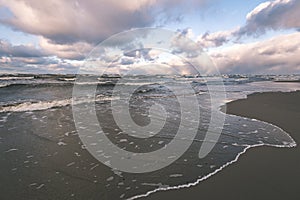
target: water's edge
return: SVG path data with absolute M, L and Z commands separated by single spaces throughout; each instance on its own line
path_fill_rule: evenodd
M 198 179 L 194 182 L 189 183 L 176 186 L 167 187 L 161 188 L 157 188 L 153 190 L 147 192 L 147 193 L 134 196 L 127 199 L 128 200 L 134 200 L 140 198 L 149 196 L 154 193 L 161 191 L 175 190 L 180 189 L 192 187 L 196 186 L 203 181 L 207 179 L 221 171 L 228 166 L 229 166 L 237 162 L 240 157 L 241 156 L 246 153 L 249 149 L 257 147 L 266 146 L 280 148 L 293 148 L 297 147 L 297 144 L 290 134 L 288 133 L 284 130 L 276 125 L 258 119 L 241 116 L 232 114 L 229 114 L 225 112 L 223 112 L 226 107 L 226 104 L 232 102 L 238 101 L 243 99 L 247 99 L 249 95 L 257 94 L 258 92 L 254 92 L 249 94 L 245 98 L 235 99 L 227 102 L 219 107 L 219 111 L 224 113 L 229 116 L 232 116 L 241 117 L 245 119 L 249 119 L 258 121 L 262 123 L 270 125 L 279 129 L 287 135 L 293 142 L 289 145 L 276 145 L 264 143 L 260 144 L 250 145 L 245 145 L 245 147 L 242 152 L 238 153 L 234 160 L 228 162 L 217 169 L 211 173 L 203 177 Z M 268 93 L 266 92 L 259 92 L 261 94 Z

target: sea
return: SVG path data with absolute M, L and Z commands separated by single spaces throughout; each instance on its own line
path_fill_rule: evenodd
M 238 161 L 240 155 L 244 154 L 250 148 L 266 145 L 281 148 L 292 148 L 297 145 L 288 133 L 276 126 L 262 121 L 226 114 L 224 105 L 228 102 L 244 98 L 253 93 L 276 91 L 286 92 L 299 90 L 300 75 L 227 75 L 217 76 L 177 75 L 132 75 L 128 76 L 112 75 L 87 75 L 27 74 L 2 74 L 0 78 L 0 184 L 2 199 L 133 199 L 142 198 L 158 191 L 182 189 L 196 185 Z M 176 139 L 178 145 L 168 154 L 150 154 L 162 150 L 167 150 Z M 89 119 L 93 110 L 98 124 L 88 124 L 95 121 Z M 214 144 L 206 148 L 206 152 L 201 156 L 200 149 L 206 144 Z M 127 101 L 127 109 L 117 106 Z M 122 118 L 115 117 L 118 113 L 129 115 Z M 80 99 L 74 92 L 83 91 Z M 112 146 L 120 151 L 111 152 Z M 213 122 L 220 119 L 221 125 Z M 126 154 L 120 156 L 122 152 L 131 152 Z

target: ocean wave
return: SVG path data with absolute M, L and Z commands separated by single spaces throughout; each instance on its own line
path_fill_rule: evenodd
M 73 102 L 72 101 L 71 99 L 68 99 L 64 100 L 56 100 L 48 102 L 47 101 L 33 102 L 27 102 L 16 104 L 10 105 L 6 105 L 1 107 L 0 110 L 1 113 L 6 112 L 19 112 L 34 111 L 45 110 L 56 107 L 61 107 L 69 105 Z
M 0 84 L 0 88 L 8 87 L 10 84 Z
M 132 86 L 136 86 L 151 85 L 156 85 L 163 84 L 167 83 L 162 81 L 160 82 L 126 82 L 118 83 L 118 85 L 123 85 Z
M 74 84 L 83 86 L 96 85 L 115 85 L 115 83 L 111 81 L 94 81 L 96 82 L 90 81 L 92 82 L 75 82 Z
M 58 80 L 63 81 L 70 81 L 71 82 L 76 80 L 76 78 L 58 78 Z
M 47 109 L 63 107 L 71 105 L 73 103 L 73 99 L 71 98 L 69 99 L 58 100 L 48 101 L 28 102 L 21 103 L 15 104 L 5 105 L 1 107 L 0 108 L 0 113 L 13 112 L 23 112 L 36 111 L 47 110 Z M 95 102 L 108 101 L 114 100 L 118 98 L 114 97 L 106 96 L 102 95 L 98 95 L 95 100 Z M 90 102 L 87 100 L 76 100 L 76 104 L 85 103 Z
M 32 76 L 28 77 L 24 77 L 12 76 L 3 76 L 5 77 L 0 77 L 0 80 L 8 81 L 9 80 L 31 80 L 35 78 Z
M 8 83 L 2 83 L 0 84 L 0 88 L 11 87 L 42 87 L 61 86 L 73 86 L 74 84 L 82 86 L 95 86 L 99 85 L 106 86 L 115 85 L 114 83 L 109 81 L 97 82 L 81 82 L 65 81 L 57 81 L 55 82 L 30 82 L 24 83 L 26 82 Z
M 44 83 L 31 82 L 27 83 L 21 82 L 19 83 L 6 83 L 0 84 L 0 88 L 15 87 L 43 87 L 60 86 L 71 86 L 74 84 L 70 82 L 42 82 Z

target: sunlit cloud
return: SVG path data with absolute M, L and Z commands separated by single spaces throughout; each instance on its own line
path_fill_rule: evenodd
M 34 44 L 23 44 L 15 45 L 10 41 L 0 37 L 0 55 L 1 71 L 34 71 L 47 72 L 75 73 L 92 50 L 111 36 L 120 32 L 140 28 L 162 26 L 172 23 L 181 23 L 186 14 L 192 11 L 199 12 L 215 1 L 199 0 L 191 0 L 187 2 L 182 0 L 144 0 L 136 1 L 130 0 L 120 1 L 114 0 L 110 1 L 98 0 L 76 1 L 77 0 L 67 1 L 53 0 L 49 1 L 29 0 L 12 1 L 8 0 L 0 0 L 0 13 L 4 13 L 0 20 L 1 24 L 14 30 L 26 34 L 33 35 L 39 40 Z M 192 64 L 201 66 L 206 73 L 214 73 L 212 69 L 206 64 L 207 60 L 200 56 L 207 51 L 222 73 L 263 73 L 284 72 L 293 73 L 300 69 L 297 54 L 299 54 L 297 47 L 299 39 L 298 34 L 300 26 L 300 0 L 276 0 L 263 2 L 255 7 L 243 16 L 245 20 L 244 24 L 236 24 L 235 28 L 228 30 L 221 30 L 214 32 L 195 33 L 195 27 L 177 30 L 179 36 L 170 42 L 174 45 L 168 50 L 175 56 L 167 56 L 152 48 L 148 48 L 142 44 L 132 46 L 132 42 L 137 39 L 129 34 L 110 40 L 110 46 L 120 47 L 115 53 L 99 51 L 99 63 L 104 66 L 110 65 L 115 69 L 119 68 L 123 71 L 129 71 L 133 69 L 140 73 L 144 72 L 150 73 L 149 68 L 143 71 L 141 68 L 142 64 L 153 64 L 152 72 L 157 72 L 155 66 L 165 73 L 169 64 L 183 73 L 188 73 L 185 69 L 187 62 L 182 62 L 175 57 L 186 56 Z M 270 39 L 259 37 L 271 30 L 277 32 L 277 36 Z M 279 34 L 285 30 L 289 30 L 293 34 Z M 186 18 L 186 21 L 193 21 L 193 18 Z M 181 36 L 190 40 L 181 40 Z M 253 39 L 250 43 L 249 38 Z
M 212 58 L 215 62 L 220 70 L 224 73 L 238 73 L 255 74 L 259 73 L 272 74 L 277 74 L 298 73 L 300 70 L 300 33 L 294 33 L 292 34 L 282 35 L 266 40 L 258 42 L 243 44 L 236 44 L 232 46 L 219 50 L 214 51 L 210 54 Z

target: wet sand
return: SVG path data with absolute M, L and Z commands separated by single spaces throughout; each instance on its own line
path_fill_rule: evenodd
M 299 193 L 300 180 L 300 91 L 287 93 L 279 92 L 257 93 L 249 95 L 247 99 L 238 100 L 227 104 L 227 113 L 262 120 L 273 124 L 283 129 L 291 135 L 298 145 L 296 148 L 290 148 L 260 147 L 252 148 L 240 157 L 238 162 L 231 165 L 214 176 L 194 187 L 184 189 L 154 193 L 145 199 L 149 200 L 170 199 L 174 200 L 178 199 L 207 199 L 212 200 L 216 199 L 249 200 L 258 199 L 277 200 L 287 199 L 292 200 L 300 199 L 300 191 Z

